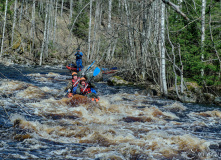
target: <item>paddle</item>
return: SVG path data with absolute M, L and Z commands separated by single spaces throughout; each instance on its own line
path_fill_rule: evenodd
M 83 77 L 85 74 L 89 69 L 95 62 L 94 60 L 93 62 L 82 74 Z
M 93 76 L 91 78 L 88 82 L 83 91 L 83 93 L 88 86 L 88 84 L 93 78 L 93 77 L 97 76 L 100 72 L 100 68 L 96 67 L 93 73 Z
M 84 76 L 85 74 L 94 63 L 96 61 L 92 61 L 94 62 L 83 72 L 81 76 Z M 74 86 L 78 83 L 80 79 L 78 79 L 73 86 Z

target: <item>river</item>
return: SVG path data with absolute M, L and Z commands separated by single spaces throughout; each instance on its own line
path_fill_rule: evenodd
M 71 77 L 69 71 L 63 67 L 53 67 L 49 66 L 39 67 L 33 67 L 13 65 L 7 66 L 0 64 L 0 111 L 1 115 L 0 120 L 0 159 L 76 159 L 89 160 L 93 159 L 128 160 L 173 160 L 177 159 L 182 160 L 190 159 L 209 160 L 216 160 L 221 159 L 221 109 L 217 106 L 212 105 L 186 104 L 171 100 L 156 97 L 152 97 L 139 94 L 140 89 L 132 87 L 113 87 L 106 84 L 107 77 L 104 77 L 104 81 L 95 83 L 97 92 L 100 98 L 99 102 L 89 102 L 77 104 L 64 96 L 64 89 Z

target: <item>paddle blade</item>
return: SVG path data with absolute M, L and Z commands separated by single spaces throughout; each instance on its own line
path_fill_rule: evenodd
M 100 72 L 100 68 L 96 67 L 93 73 L 93 76 L 97 76 Z

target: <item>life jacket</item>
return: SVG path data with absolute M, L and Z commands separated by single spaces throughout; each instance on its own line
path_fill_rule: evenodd
M 77 60 L 80 59 L 82 59 L 82 55 L 80 53 L 82 52 L 76 52 L 76 54 L 75 55 Z
M 78 82 L 79 82 L 79 78 L 77 80 L 72 79 L 72 85 L 73 85 L 73 87 L 76 87 L 78 85 Z M 78 81 L 78 82 L 77 82 Z M 76 82 L 77 82 L 77 83 Z M 76 84 L 75 84 L 76 83 Z
M 91 93 L 91 88 L 87 86 L 86 90 L 85 87 L 87 84 L 86 82 L 84 87 L 82 85 L 80 86 L 80 91 L 84 96 L 85 94 Z M 85 90 L 84 89 L 85 89 Z M 84 91 L 84 92 L 83 91 Z

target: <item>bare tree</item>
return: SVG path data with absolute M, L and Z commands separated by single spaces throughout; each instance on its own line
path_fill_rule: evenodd
M 56 39 L 56 35 L 57 21 L 57 12 L 58 4 L 58 0 L 56 0 L 56 6 L 55 4 L 56 9 L 55 10 L 54 23 L 54 28 L 53 41 L 53 45 L 55 43 Z
M 90 57 L 90 52 L 91 38 L 91 31 L 92 17 L 92 4 L 93 0 L 90 0 L 90 14 L 89 23 L 89 27 L 88 31 L 89 29 L 88 38 L 88 49 L 87 58 L 89 61 Z
M 205 16 L 206 4 L 206 0 L 202 0 L 202 4 L 201 19 L 201 34 L 202 32 L 201 37 L 201 53 L 202 51 L 201 56 L 201 60 L 203 61 L 204 60 L 204 56 L 203 51 L 204 53 L 204 48 L 205 34 Z M 204 69 L 201 69 L 201 76 L 205 75 L 204 74 Z
M 71 23 L 73 12 L 73 0 L 70 0 L 70 12 L 69 19 Z
M 95 17 L 94 20 L 94 31 L 92 32 L 94 32 L 92 44 L 91 54 L 91 58 L 92 58 L 96 51 L 95 50 L 95 45 L 97 44 L 96 39 L 98 29 L 99 31 L 99 26 L 100 22 L 99 19 L 100 9 L 101 1 L 99 0 L 97 0 L 96 3 Z
M 61 18 L 63 13 L 63 8 L 64 0 L 62 0 L 61 7 Z
M 32 43 L 30 43 L 30 56 L 32 51 L 33 50 L 35 38 L 35 2 L 37 1 L 33 0 L 32 13 L 31 28 L 31 35 Z
M 112 10 L 112 0 L 107 1 L 109 2 L 108 5 L 108 25 L 107 29 L 108 39 L 108 47 L 106 57 L 106 61 L 109 61 L 110 59 L 111 45 L 111 41 L 112 33 L 111 29 L 112 31 L 111 24 L 111 16 L 112 12 L 111 14 Z
M 44 49 L 46 44 L 47 34 L 47 28 L 48 16 L 49 4 L 48 0 L 46 2 L 45 18 L 44 25 L 45 23 L 44 30 L 44 37 L 42 43 L 42 47 L 41 49 L 40 60 L 39 64 L 41 67 L 42 63 L 43 57 L 45 49 L 44 51 Z
M 160 44 L 161 50 L 161 74 L 162 86 L 162 90 L 165 95 L 167 95 L 167 88 L 166 73 L 166 68 L 165 53 L 165 5 L 163 2 L 161 5 L 161 35 L 160 33 L 161 37 L 161 46 Z
M 19 28 L 20 26 L 23 14 L 23 10 L 24 0 L 22 0 L 21 7 L 20 6 L 20 11 L 19 24 Z
M 13 21 L 12 32 L 11 45 L 13 45 L 14 35 L 14 31 L 16 22 L 17 8 L 17 0 L 15 0 L 14 7 L 14 14 Z
M 7 15 L 8 1 L 9 0 L 6 0 L 5 4 L 5 8 L 4 21 L 3 29 L 2 36 L 1 50 L 1 53 L 0 58 L 2 56 L 3 52 L 3 50 L 4 38 L 6 25 Z

